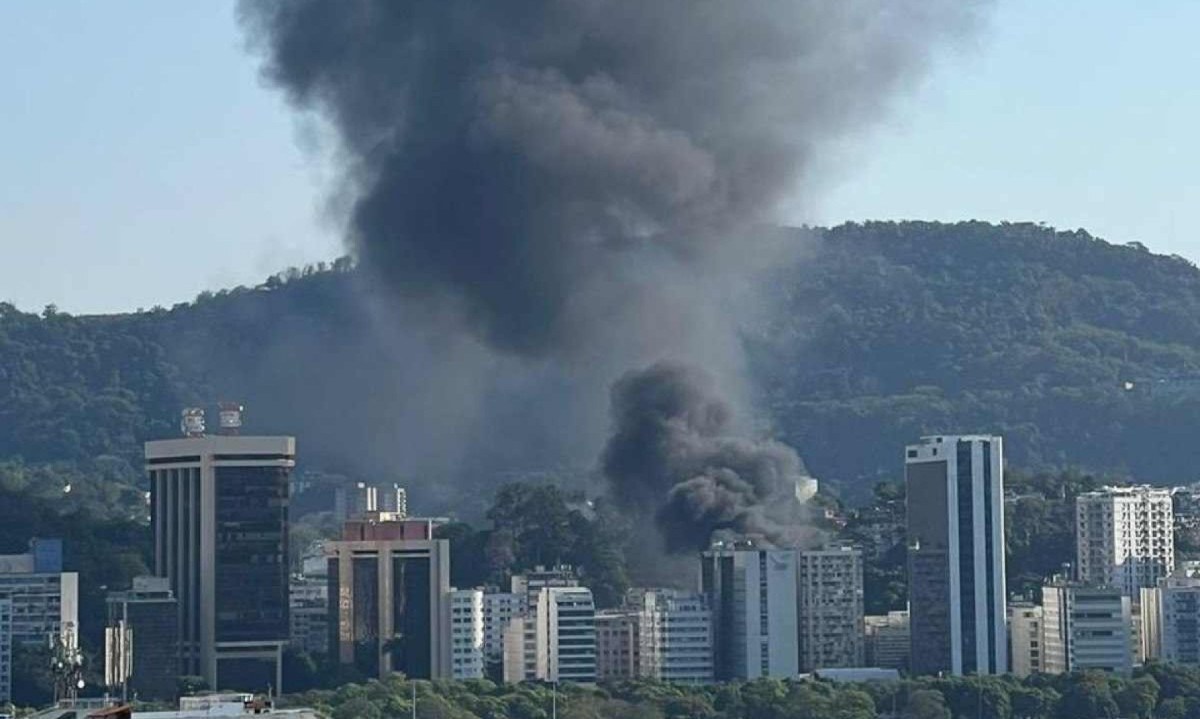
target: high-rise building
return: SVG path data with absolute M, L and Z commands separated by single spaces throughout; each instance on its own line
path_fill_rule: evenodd
M 1031 604 L 1010 604 L 1009 609 L 1010 659 L 1012 675 L 1023 677 L 1042 672 L 1044 644 L 1043 629 L 1043 607 Z
M 596 678 L 601 681 L 620 680 L 643 676 L 641 643 L 644 635 L 649 629 L 640 611 L 630 608 L 597 611 L 595 615 L 596 649 Z
M 331 601 L 331 622 L 335 637 L 331 651 L 342 665 L 353 665 L 366 674 L 383 678 L 396 671 L 417 679 L 447 679 L 452 676 L 448 601 L 450 568 L 449 541 L 431 538 L 434 524 L 420 519 L 376 522 L 347 522 L 342 539 L 325 543 L 329 559 L 328 577 Z
M 510 583 L 512 593 L 522 597 L 524 638 L 521 653 L 525 661 L 524 679 L 529 680 L 546 680 L 550 672 L 549 636 L 548 631 L 549 596 L 542 591 L 549 588 L 571 588 L 580 586 L 573 567 L 563 565 L 551 567 L 536 566 L 533 570 L 512 577 Z
M 1044 673 L 1056 674 L 1088 670 L 1097 670 L 1129 675 L 1133 664 L 1131 630 L 1131 601 L 1120 588 L 1087 586 L 1080 583 L 1057 580 L 1043 587 L 1042 594 L 1044 650 L 1042 655 Z
M 712 615 L 705 595 L 665 589 L 632 591 L 630 604 L 639 610 L 641 634 L 639 638 L 639 675 L 664 681 L 687 684 L 700 684 L 713 682 L 714 670 Z
M 170 588 L 170 580 L 162 577 L 142 576 L 133 578 L 132 588 L 126 591 L 110 592 L 107 597 L 106 659 L 106 674 L 110 688 L 143 700 L 173 700 L 176 695 L 180 673 L 178 658 L 178 604 Z
M 483 591 L 479 589 L 452 589 L 448 596 L 451 662 L 451 678 L 458 680 L 484 678 L 484 646 Z
M 78 646 L 78 626 L 79 586 L 77 572 L 63 572 L 63 545 L 60 539 L 32 539 L 29 553 L 14 555 L 0 555 L 0 598 L 12 599 L 11 631 L 13 644 L 45 646 L 51 636 L 58 637 L 65 646 Z
M 867 666 L 900 670 L 907 670 L 909 666 L 910 637 L 909 624 L 909 614 L 907 610 L 889 611 L 886 615 L 871 615 L 864 617 L 864 646 L 865 662 Z
M 821 550 L 806 550 L 798 553 L 799 610 L 801 663 L 801 671 L 831 668 L 860 667 L 864 665 L 864 610 L 862 553 L 853 547 L 834 547 Z
M 509 592 L 497 592 L 487 591 L 483 596 L 484 634 L 484 651 L 485 663 L 490 666 L 502 665 L 505 647 L 504 637 L 514 620 L 520 620 L 524 615 L 525 595 Z
M 1159 579 L 1172 575 L 1175 563 L 1171 490 L 1142 486 L 1128 487 L 1109 487 L 1079 495 L 1076 500 L 1077 577 L 1080 582 L 1096 586 L 1115 586 L 1132 598 L 1138 598 L 1138 589 L 1155 587 Z
M 185 438 L 146 442 L 144 451 L 151 489 L 151 513 L 155 550 L 155 575 L 168 578 L 179 607 L 180 667 L 182 673 L 203 676 L 210 686 L 233 690 L 262 691 L 282 685 L 282 650 L 289 641 L 289 574 L 288 521 L 289 481 L 295 465 L 295 440 L 291 437 L 204 435 L 203 415 L 196 409 L 184 412 Z M 222 411 L 222 431 L 237 431 L 235 426 L 227 425 Z
M 11 702 L 12 666 L 12 650 L 13 646 L 12 629 L 12 599 L 5 597 L 0 597 L 0 707 Z
M 717 680 L 751 679 L 763 677 L 788 678 L 798 674 L 798 645 L 796 555 L 794 550 L 764 550 L 745 545 L 718 544 L 701 555 L 701 590 L 706 595 L 713 617 L 715 664 L 715 675 Z
M 541 590 L 548 608 L 546 629 L 548 653 L 547 680 L 553 682 L 595 683 L 596 679 L 596 658 L 595 609 L 591 590 L 581 587 L 549 587 Z
M 1159 581 L 1159 619 L 1161 630 L 1161 658 L 1166 662 L 1200 666 L 1200 578 L 1170 577 Z M 1151 608 L 1143 606 L 1143 612 Z
M 1003 463 L 1002 438 L 989 435 L 923 437 L 920 443 L 906 448 L 911 669 L 915 674 L 1001 674 L 1008 669 L 1007 655 Z
M 313 655 L 326 655 L 329 651 L 329 639 L 331 632 L 329 621 L 329 590 L 326 565 L 317 575 L 296 575 L 290 578 L 289 597 L 290 639 L 291 647 Z

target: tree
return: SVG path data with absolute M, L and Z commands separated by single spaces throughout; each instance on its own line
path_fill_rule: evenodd
M 931 689 L 917 689 L 909 694 L 903 712 L 904 719 L 950 719 L 951 714 L 945 703 L 942 693 Z
M 1067 687 L 1063 694 L 1058 713 L 1061 719 L 1076 719 L 1080 717 L 1087 717 L 1097 719 L 1111 719 L 1119 716 L 1119 708 L 1114 700 L 1106 676 L 1097 672 L 1087 672 L 1070 675 L 1067 679 Z
M 1157 682 L 1153 677 L 1148 675 L 1139 677 L 1124 683 L 1120 690 L 1115 693 L 1114 698 L 1119 709 L 1122 717 L 1134 719 L 1150 719 L 1157 704 L 1160 688 Z

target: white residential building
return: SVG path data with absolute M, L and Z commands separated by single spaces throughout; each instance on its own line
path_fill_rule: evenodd
M 1144 486 L 1109 487 L 1079 495 L 1076 500 L 1077 574 L 1078 581 L 1091 585 L 1119 587 L 1128 597 L 1137 598 L 1139 589 L 1156 587 L 1158 580 L 1173 574 L 1175 564 L 1171 490 Z
M 1023 677 L 1043 672 L 1044 637 L 1043 632 L 1043 607 L 1029 604 L 1010 604 L 1008 621 L 1010 638 L 1010 671 L 1014 676 Z
M 483 591 L 479 589 L 452 589 L 449 595 L 451 668 L 451 678 L 458 680 L 484 678 L 484 632 Z
M 502 661 L 505 649 L 504 638 L 506 631 L 513 620 L 521 619 L 524 615 L 525 595 L 509 592 L 485 592 L 483 596 L 484 638 L 483 649 L 486 663 L 498 663 Z
M 1001 674 L 1007 672 L 1006 589 L 1004 518 L 1003 448 L 1002 437 L 989 435 L 927 436 L 905 450 L 907 498 L 910 633 L 910 666 L 913 674 Z
M 862 667 L 864 663 L 864 609 L 862 552 L 850 547 L 838 547 L 819 550 L 801 551 L 798 556 L 799 607 L 801 671 L 831 668 Z
M 1062 581 L 1057 581 L 1043 587 L 1043 633 L 1044 639 L 1043 672 L 1057 674 L 1088 670 L 1097 670 L 1126 675 L 1132 671 L 1133 659 L 1131 629 L 1131 600 L 1118 587 L 1097 587 Z
M 8 598 L 0 598 L 0 708 L 11 701 L 12 659 L 12 600 Z
M 872 615 L 864 617 L 864 641 L 865 664 L 870 667 L 903 670 L 907 670 L 909 663 L 910 640 L 909 621 L 909 612 L 905 610 L 889 612 L 885 615 Z
M 795 551 L 758 549 L 749 545 L 720 543 L 701 555 L 701 586 L 713 615 L 715 667 L 714 671 L 716 680 L 751 679 L 763 677 L 788 678 L 798 675 L 797 564 Z
M 712 683 L 714 676 L 712 615 L 705 595 L 668 590 L 656 590 L 641 594 L 643 613 L 649 617 L 650 635 L 648 657 L 643 658 L 643 665 L 649 667 L 648 676 L 668 682 L 687 684 Z
M 30 544 L 30 552 L 18 555 L 0 555 L 0 598 L 12 599 L 11 635 L 13 644 L 44 646 L 52 635 L 58 637 L 68 646 L 77 646 L 79 592 L 78 573 L 63 571 L 63 551 L 61 539 L 33 539 Z
M 1200 666 L 1200 578 L 1170 577 L 1159 582 L 1159 618 L 1161 629 L 1161 658 L 1166 662 Z
M 551 587 L 541 590 L 542 595 L 546 597 L 547 673 L 546 680 L 553 682 L 595 683 L 596 679 L 596 662 L 595 608 L 591 590 L 581 587 Z

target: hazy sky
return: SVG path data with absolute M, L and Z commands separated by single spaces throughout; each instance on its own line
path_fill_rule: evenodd
M 202 289 L 256 283 L 279 268 L 335 257 L 341 251 L 336 229 L 321 212 L 330 171 L 312 157 L 317 132 L 296 120 L 277 94 L 260 86 L 255 61 L 244 53 L 231 2 L 27 0 L 0 3 L 0 297 L 32 311 L 52 302 L 70 312 L 120 311 L 192 299 Z M 988 27 L 969 43 L 940 51 L 933 70 L 912 94 L 898 99 L 887 121 L 834 147 L 820 163 L 831 180 L 826 195 L 796 199 L 793 219 L 830 224 L 851 218 L 1033 220 L 1067 228 L 1083 227 L 1114 242 L 1139 240 L 1155 250 L 1200 259 L 1190 211 L 1200 205 L 1200 146 L 1194 128 L 1200 124 L 1199 44 L 1200 3 L 1193 0 L 998 0 Z

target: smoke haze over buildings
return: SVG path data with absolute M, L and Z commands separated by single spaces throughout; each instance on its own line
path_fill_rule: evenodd
M 695 547 L 721 528 L 780 538 L 781 522 L 769 505 L 803 468 L 794 451 L 777 443 L 739 439 L 735 416 L 746 416 L 735 312 L 748 273 L 777 256 L 750 228 L 773 220 L 781 202 L 816 185 L 811 160 L 822 144 L 872 121 L 925 63 L 934 41 L 971 27 L 979 4 L 958 0 L 431 0 L 254 0 L 239 7 L 253 49 L 264 57 L 264 74 L 295 106 L 324 117 L 340 141 L 349 249 L 416 321 L 468 337 L 520 376 L 560 378 L 570 400 L 560 422 L 581 447 L 599 448 L 606 386 L 631 368 L 612 393 L 615 433 L 603 461 L 618 500 L 653 508 L 671 548 Z M 706 373 L 678 364 L 682 360 L 705 367 Z M 480 361 L 470 374 L 494 369 Z

